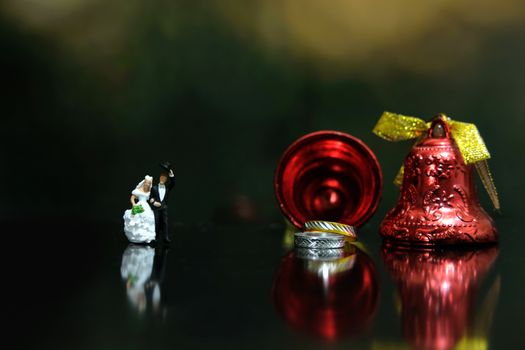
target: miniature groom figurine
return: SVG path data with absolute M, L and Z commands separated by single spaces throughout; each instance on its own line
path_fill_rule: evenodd
M 158 242 L 162 238 L 166 244 L 171 242 L 168 231 L 168 197 L 169 193 L 173 187 L 174 183 L 173 179 L 174 175 L 170 162 L 164 162 L 159 165 L 162 169 L 159 178 L 159 183 L 152 186 L 150 192 L 150 196 L 149 203 L 153 210 L 155 218 L 155 225 L 156 239 Z M 169 182 L 167 183 L 169 176 Z

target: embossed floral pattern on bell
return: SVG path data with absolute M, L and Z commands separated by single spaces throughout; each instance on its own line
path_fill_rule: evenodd
M 411 151 L 405 161 L 403 178 L 400 197 L 397 204 L 386 216 L 381 225 L 380 233 L 385 238 L 408 243 L 425 244 L 454 244 L 485 243 L 496 242 L 498 238 L 496 230 L 492 220 L 479 204 L 472 175 L 472 166 L 465 164 L 457 146 L 450 134 L 449 127 L 444 116 L 440 115 L 434 119 L 428 133 Z

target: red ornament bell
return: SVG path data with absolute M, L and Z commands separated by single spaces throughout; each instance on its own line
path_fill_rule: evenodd
M 472 172 L 472 166 L 465 164 L 459 150 L 452 137 L 446 118 L 439 114 L 433 121 L 427 134 L 411 151 L 405 160 L 403 180 L 400 191 L 400 197 L 395 207 L 387 214 L 380 227 L 380 234 L 386 239 L 409 244 L 436 245 L 487 243 L 497 242 L 498 235 L 492 219 L 481 207 L 477 198 Z
M 333 221 L 355 226 L 361 226 L 376 210 L 380 199 L 382 188 L 382 173 L 377 159 L 372 151 L 360 140 L 348 134 L 334 131 L 319 131 L 304 136 L 293 143 L 284 153 L 280 160 L 275 174 L 274 187 L 277 200 L 282 212 L 294 226 L 301 228 L 306 221 L 315 220 Z

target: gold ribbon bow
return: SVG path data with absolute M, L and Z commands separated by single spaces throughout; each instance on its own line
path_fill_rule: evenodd
M 499 210 L 500 206 L 498 195 L 487 161 L 491 156 L 475 124 L 456 121 L 446 118 L 453 138 L 459 149 L 465 163 L 468 165 L 474 164 L 485 188 L 495 208 Z M 431 125 L 431 123 L 415 117 L 401 115 L 385 111 L 372 131 L 377 135 L 389 141 L 399 141 L 420 138 L 427 132 Z M 397 185 L 401 185 L 403 173 L 403 166 L 399 172 L 394 181 Z

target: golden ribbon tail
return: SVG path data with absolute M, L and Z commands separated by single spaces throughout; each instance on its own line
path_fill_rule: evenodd
M 493 178 L 489 168 L 487 160 L 483 160 L 476 163 L 475 164 L 476 169 L 485 188 L 492 202 L 495 209 L 499 211 L 501 207 L 497 190 L 493 180 Z
M 474 165 L 479 175 L 483 185 L 489 196 L 495 209 L 499 211 L 500 209 L 500 203 L 498 193 L 487 161 L 490 157 L 490 154 L 477 128 L 474 124 L 449 120 L 449 124 L 451 129 L 452 135 L 463 157 L 465 164 L 470 165 Z
M 499 197 L 487 161 L 491 156 L 477 128 L 474 124 L 460 122 L 448 119 L 448 122 L 453 138 L 457 145 L 466 165 L 474 165 L 489 196 L 495 209 L 499 210 L 500 206 Z M 397 141 L 421 138 L 429 128 L 430 124 L 419 118 L 397 114 L 389 112 L 384 112 L 374 128 L 373 133 L 389 141 Z M 403 165 L 397 175 L 394 181 L 395 185 L 401 185 L 404 171 Z

